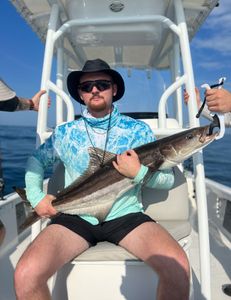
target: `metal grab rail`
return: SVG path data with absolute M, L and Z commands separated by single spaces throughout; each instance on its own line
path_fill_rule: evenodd
M 165 107 L 167 102 L 168 97 L 174 92 L 181 86 L 186 83 L 187 79 L 187 75 L 183 75 L 175 82 L 167 88 L 161 97 L 159 102 L 158 115 L 159 116 L 158 120 L 158 124 L 160 129 L 166 128 L 166 111 Z

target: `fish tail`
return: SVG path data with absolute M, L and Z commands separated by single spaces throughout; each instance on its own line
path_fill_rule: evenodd
M 26 196 L 26 191 L 24 188 L 14 187 L 13 188 L 18 195 L 19 195 L 22 200 L 24 204 L 31 207 L 31 211 L 30 209 L 28 213 L 27 211 L 27 215 L 23 223 L 19 225 L 19 230 L 20 232 L 24 230 L 28 227 L 30 226 L 38 220 L 40 219 L 40 216 L 35 212 L 31 206 L 30 202 L 29 201 Z
M 26 191 L 24 188 L 14 187 L 13 188 L 18 195 L 19 195 L 23 202 L 25 202 L 25 204 L 30 205 L 30 203 L 28 199 L 27 200 Z
M 35 211 L 31 211 L 33 212 L 29 213 L 25 220 L 22 224 L 20 224 L 19 228 L 20 232 L 24 230 L 28 227 L 30 226 L 40 219 L 40 217 Z

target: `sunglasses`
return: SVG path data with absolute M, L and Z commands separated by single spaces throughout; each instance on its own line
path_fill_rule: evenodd
M 104 91 L 108 89 L 110 89 L 111 85 L 112 85 L 112 81 L 106 80 L 97 80 L 93 81 L 87 81 L 83 82 L 78 85 L 79 90 L 81 90 L 83 92 L 90 93 L 92 90 L 94 86 L 100 91 Z

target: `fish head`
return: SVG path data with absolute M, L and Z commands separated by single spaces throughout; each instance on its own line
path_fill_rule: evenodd
M 215 139 L 219 132 L 211 133 L 210 129 L 210 125 L 200 127 L 192 128 L 188 130 L 181 132 L 173 136 L 173 138 L 169 137 L 169 141 L 161 148 L 161 154 L 165 157 L 165 161 L 161 169 L 163 168 L 172 167 L 182 162 L 215 140 Z

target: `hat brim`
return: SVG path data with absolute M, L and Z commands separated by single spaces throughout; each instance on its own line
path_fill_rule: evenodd
M 82 104 L 85 105 L 85 104 L 80 97 L 78 90 L 78 85 L 80 81 L 80 79 L 83 75 L 89 73 L 93 73 L 92 72 L 74 71 L 68 75 L 67 80 L 67 87 L 69 92 L 73 99 Z M 113 102 L 114 102 L 122 98 L 123 95 L 125 90 L 124 81 L 122 77 L 117 71 L 110 69 L 99 70 L 98 73 L 102 73 L 102 72 L 111 76 L 113 81 L 117 86 L 117 92 L 115 96 L 113 96 Z M 95 73 L 97 73 L 97 72 L 93 72 Z
M 16 95 L 16 93 L 3 81 L 0 77 L 0 101 L 5 101 L 13 99 Z

